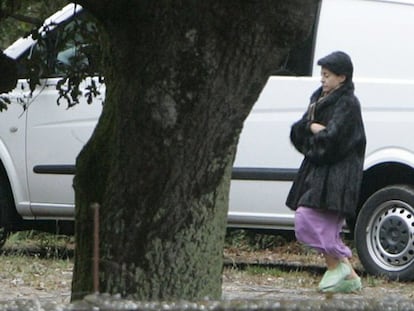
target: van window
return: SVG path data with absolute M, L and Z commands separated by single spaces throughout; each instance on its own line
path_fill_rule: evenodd
M 97 56 L 97 52 L 96 46 L 90 40 L 90 38 L 96 38 L 97 29 L 95 24 L 86 18 L 86 14 L 82 12 L 73 18 L 47 33 L 46 38 L 41 43 L 37 43 L 26 51 L 17 61 L 18 65 L 19 78 L 28 78 L 31 72 L 31 77 L 35 72 L 41 77 L 46 78 L 63 76 L 75 66 L 78 69 L 94 73 L 99 73 L 97 61 L 101 58 Z
M 313 62 L 316 37 L 316 31 L 318 23 L 320 8 L 320 4 L 317 8 L 317 11 L 315 15 L 315 21 L 309 34 L 305 41 L 291 48 L 286 57 L 279 68 L 273 72 L 273 75 L 286 76 L 311 76 L 312 74 Z

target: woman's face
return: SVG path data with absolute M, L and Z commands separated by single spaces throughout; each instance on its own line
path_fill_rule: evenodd
M 334 73 L 323 67 L 322 66 L 321 73 L 321 81 L 324 94 L 325 93 L 329 93 L 335 89 L 341 84 L 345 81 L 346 78 L 345 75 L 337 75 Z

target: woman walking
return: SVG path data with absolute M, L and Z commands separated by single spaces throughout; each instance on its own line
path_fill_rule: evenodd
M 323 292 L 350 292 L 360 290 L 362 286 L 361 281 L 348 260 L 352 255 L 351 250 L 343 243 L 340 234 L 346 218 L 355 216 L 362 179 L 366 140 L 359 101 L 354 94 L 353 73 L 353 65 L 351 59 L 345 52 L 336 51 L 320 59 L 317 64 L 321 66 L 321 80 L 322 86 L 312 94 L 310 104 L 307 111 L 300 120 L 293 124 L 290 135 L 291 141 L 297 150 L 305 156 L 288 196 L 286 205 L 295 211 L 295 233 L 298 240 L 315 249 L 324 255 L 327 270 L 319 284 L 319 290 Z

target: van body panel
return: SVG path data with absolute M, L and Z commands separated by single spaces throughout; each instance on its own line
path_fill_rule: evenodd
M 344 50 L 351 56 L 354 66 L 354 82 L 357 96 L 361 103 L 367 138 L 365 169 L 387 161 L 405 164 L 414 168 L 414 140 L 406 138 L 413 131 L 414 109 L 414 56 L 414 41 L 408 39 L 406 32 L 401 30 L 414 29 L 414 1 L 334 0 L 322 1 L 315 37 L 313 68 L 311 77 L 297 77 L 271 76 L 246 121 L 240 139 L 234 167 L 289 169 L 299 168 L 302 157 L 292 146 L 289 139 L 290 126 L 301 117 L 306 110 L 310 96 L 319 86 L 320 66 L 316 65 L 318 59 L 336 50 Z M 293 219 L 285 216 L 292 214 L 288 211 L 285 202 L 292 181 L 271 180 L 268 185 L 252 186 L 259 181 L 233 180 L 231 186 L 229 216 L 229 225 L 237 225 L 237 221 L 247 224 L 251 211 L 255 217 L 261 216 L 274 220 L 274 227 L 293 227 Z M 279 219 L 290 219 L 286 223 Z
M 315 55 L 321 57 L 335 50 L 342 50 L 351 55 L 354 66 L 354 76 L 363 78 L 367 77 L 389 79 L 412 79 L 414 64 L 414 41 L 409 39 L 414 28 L 414 3 L 407 1 L 378 1 L 356 0 L 329 0 L 322 1 L 315 47 Z M 313 76 L 319 75 L 320 69 L 315 62 L 313 68 Z
M 59 174 L 59 169 L 66 165 L 74 165 L 78 153 L 90 138 L 102 109 L 102 102 L 97 99 L 90 105 L 86 104 L 86 100 L 83 96 L 80 103 L 68 109 L 64 101 L 58 106 L 56 102 L 56 85 L 58 78 L 44 80 L 44 89 L 32 102 L 27 110 L 27 170 L 28 182 L 30 186 L 29 193 L 34 215 L 38 216 L 37 210 L 43 203 L 50 208 L 51 204 L 64 205 L 73 204 L 74 198 L 73 185 L 73 175 L 67 174 Z M 35 171 L 34 167 L 48 165 L 50 171 Z M 55 173 L 53 167 L 57 168 Z M 88 81 L 84 81 L 86 86 Z

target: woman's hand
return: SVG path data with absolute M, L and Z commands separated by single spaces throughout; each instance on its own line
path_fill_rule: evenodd
M 310 129 L 313 134 L 315 134 L 326 128 L 327 127 L 319 123 L 315 122 L 310 124 Z

